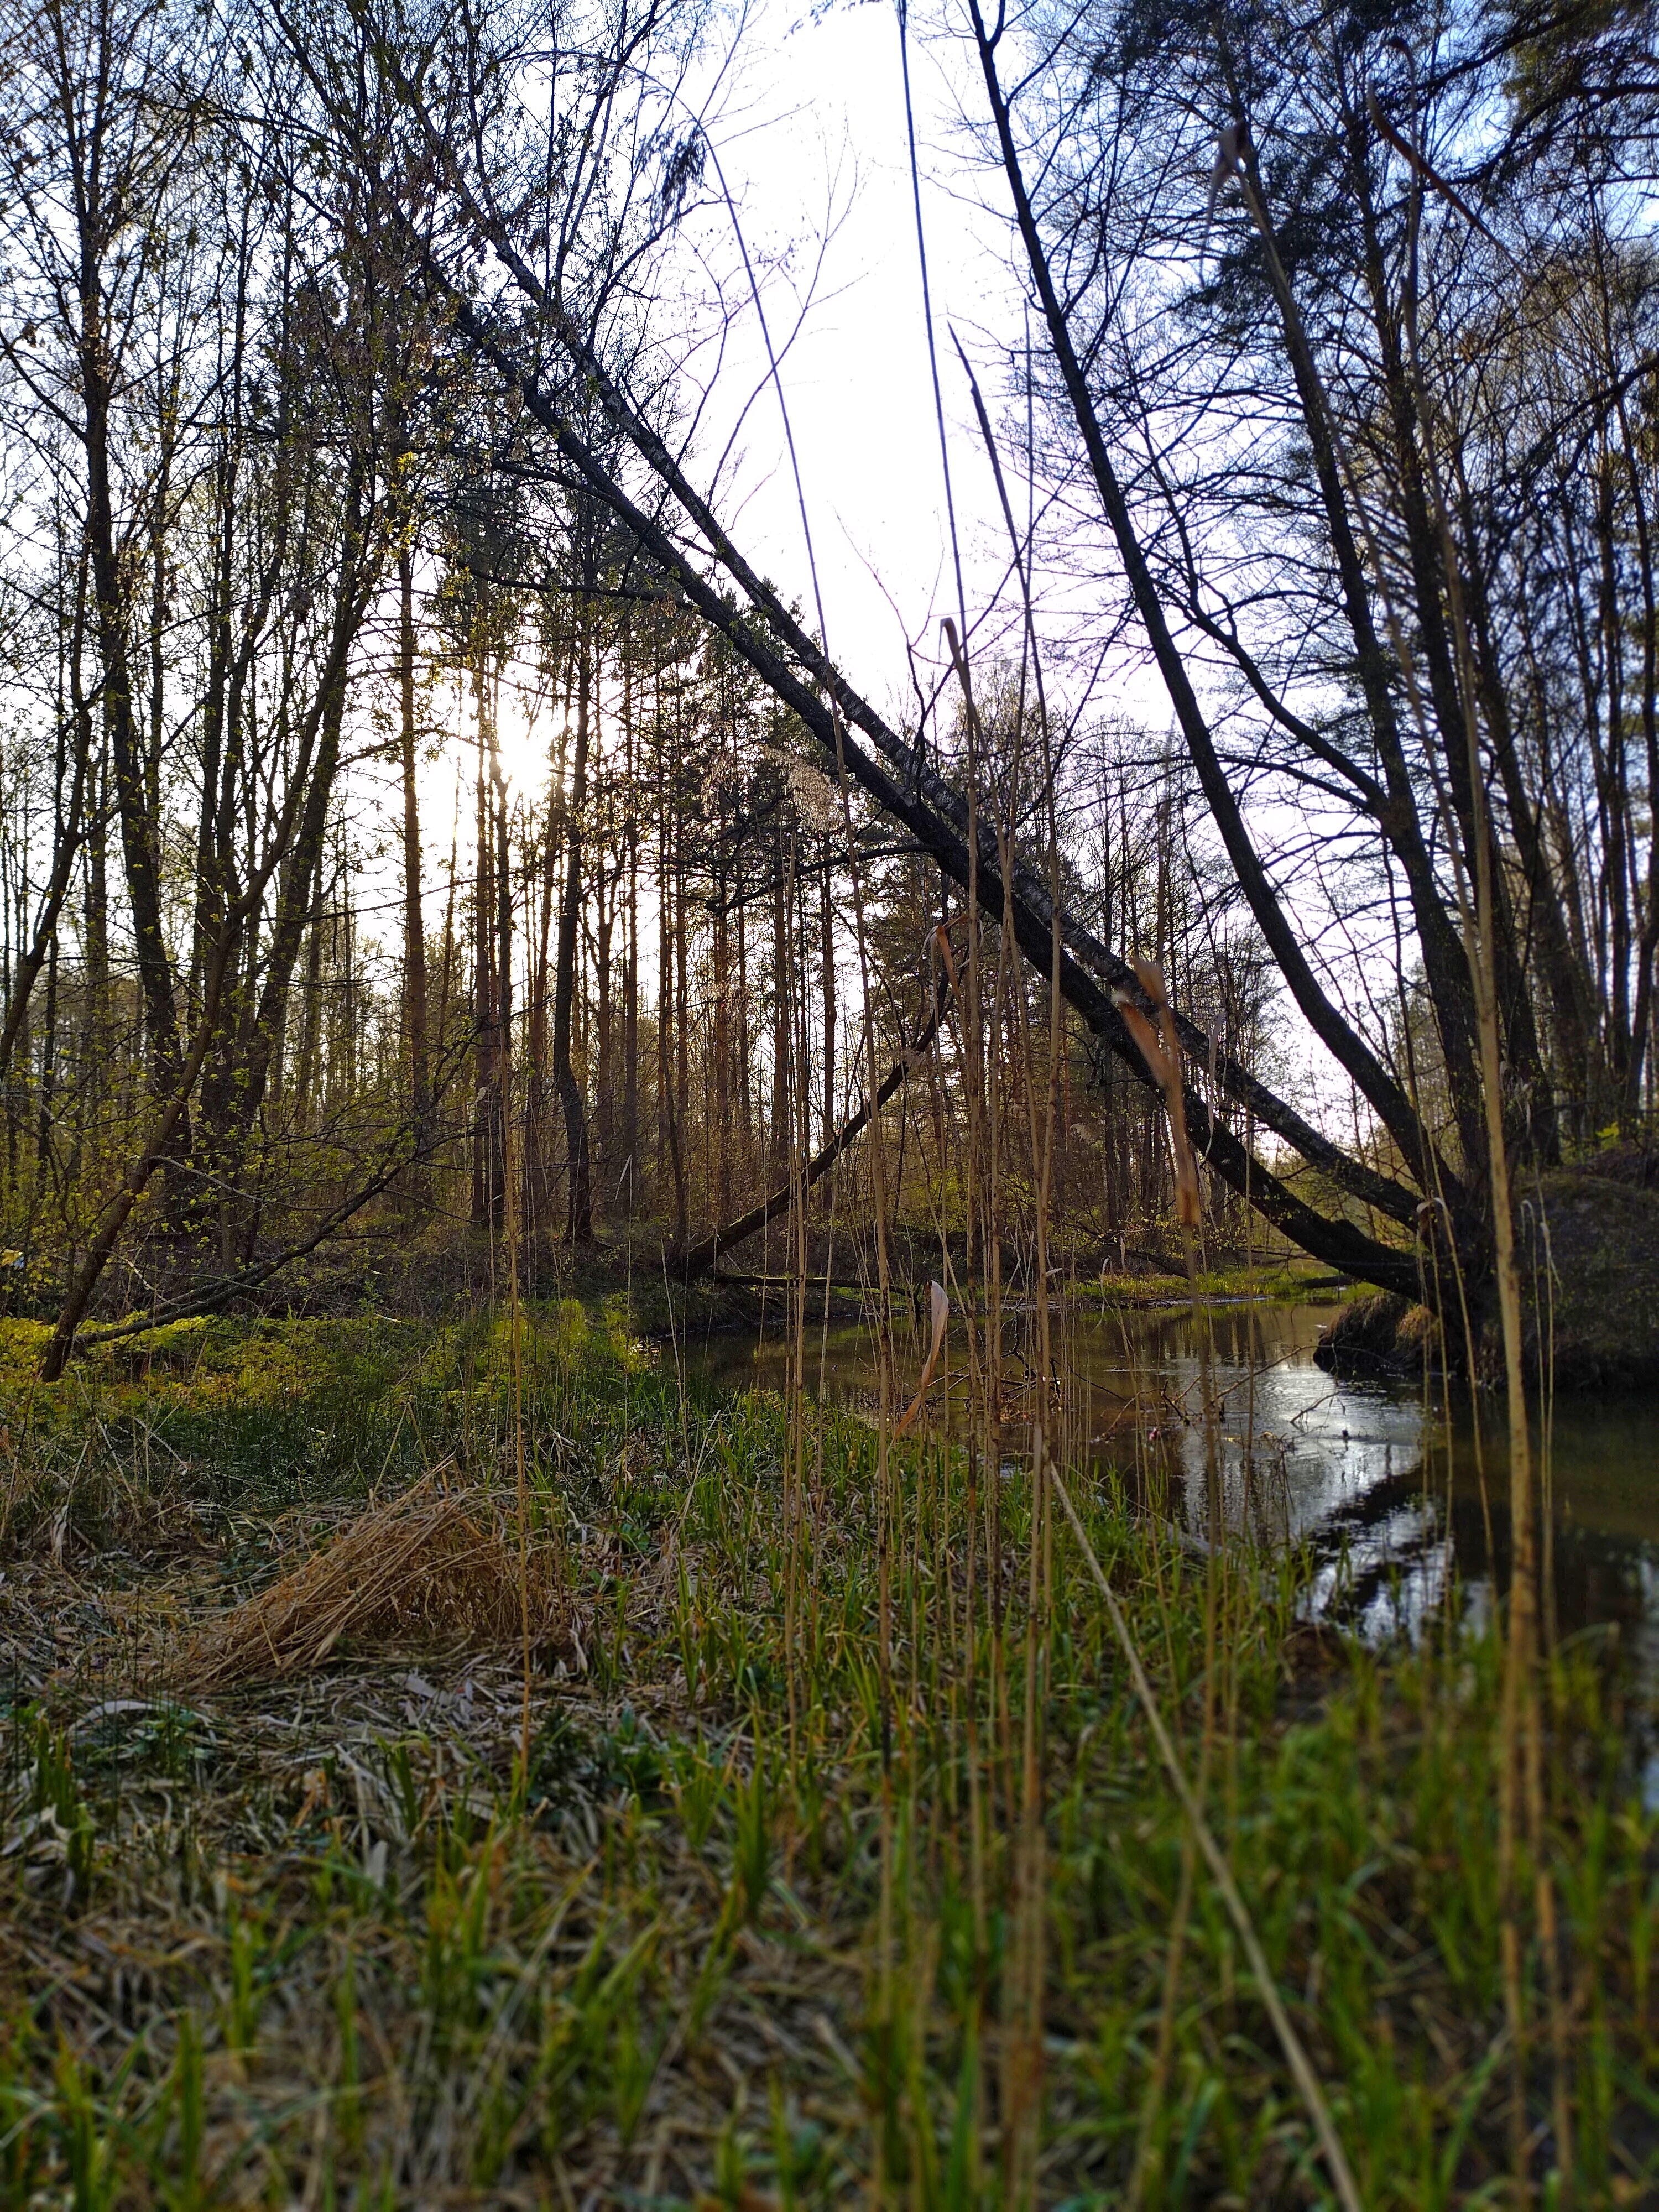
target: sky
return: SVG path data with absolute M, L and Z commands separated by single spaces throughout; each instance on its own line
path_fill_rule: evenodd
M 908 641 L 927 683 L 937 682 L 944 655 L 939 618 L 957 607 L 921 282 L 896 6 L 889 0 L 835 6 L 815 21 L 798 0 L 758 0 L 748 14 L 708 136 L 761 287 L 786 404 L 801 483 L 799 497 L 757 319 L 747 313 L 728 343 L 698 439 L 692 476 L 704 491 L 738 416 L 738 441 L 715 487 L 715 508 L 745 556 L 811 617 L 819 593 L 830 652 L 856 686 L 890 715 L 915 711 Z M 943 404 L 970 633 L 1006 577 L 1008 538 L 951 331 L 968 352 L 994 421 L 1012 349 L 1024 345 L 1023 299 L 1010 263 L 1008 220 L 993 195 L 1002 180 L 976 156 L 963 118 L 979 89 L 961 42 L 941 35 L 936 21 L 910 27 L 909 53 L 919 180 Z M 547 733 L 502 728 L 505 764 L 516 784 L 538 795 L 545 777 Z M 728 216 L 719 211 L 704 219 L 707 250 L 741 273 Z
M 812 307 L 781 368 L 831 651 L 856 683 L 889 706 L 908 693 L 906 636 L 931 659 L 938 655 L 938 617 L 957 605 L 908 156 L 896 9 L 881 0 L 793 22 L 790 0 L 750 25 L 744 74 L 716 147 L 757 262 L 793 241 L 798 266 L 811 268 L 816 240 L 829 228 Z M 962 117 L 975 89 L 960 44 L 911 28 L 909 55 L 922 216 L 955 502 L 971 619 L 1006 566 L 1006 539 L 951 330 L 963 340 L 994 414 L 1010 347 L 1022 343 L 1022 301 L 1010 265 L 1006 216 L 985 198 L 1001 180 L 975 159 Z M 801 520 L 775 399 L 767 394 L 750 416 L 739 540 L 776 579 L 811 605 Z M 765 373 L 758 348 L 743 358 L 730 383 L 743 391 Z M 787 329 L 790 302 L 781 292 L 769 311 L 775 344 Z

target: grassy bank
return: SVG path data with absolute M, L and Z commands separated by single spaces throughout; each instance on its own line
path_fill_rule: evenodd
M 1057 1527 L 1047 1572 L 1026 1578 L 1030 1478 L 1010 1465 L 992 1485 L 934 1444 L 900 1448 L 890 1476 L 890 1668 L 880 1665 L 881 1531 L 877 1439 L 842 1417 L 688 1395 L 614 1315 L 568 1306 L 528 1316 L 522 1362 L 523 1487 L 506 1324 L 213 1324 L 112 1347 L 47 1393 L 30 1382 L 31 1332 L 6 1340 L 0 1463 L 0 2201 L 10 2205 L 1000 2203 L 1011 2121 L 1042 2091 L 1036 2192 L 1044 2204 L 1118 2204 L 1138 2164 L 1146 2204 L 1304 2204 L 1329 2200 L 1306 2112 L 1167 1780 L 1074 1539 Z M 1593 1649 L 1557 1654 L 1549 1680 L 1548 1849 L 1562 1915 L 1557 2041 L 1506 2042 L 1497 1902 L 1496 1642 L 1472 1631 L 1370 1654 L 1297 1625 L 1310 1560 L 1200 1556 L 1103 1491 L 1079 1502 L 1327 2094 L 1369 2206 L 1503 2202 L 1518 2083 L 1532 2166 L 1548 2187 L 1559 2071 L 1576 2124 L 1580 2203 L 1637 2203 L 1659 2186 L 1659 2042 L 1651 1948 L 1659 1912 L 1659 1822 L 1640 1807 L 1624 1695 Z M 332 1647 L 302 1670 L 199 1692 L 183 1661 L 193 1625 L 249 1596 L 432 1470 L 485 1529 L 559 1579 L 567 1607 L 530 1656 L 528 1771 L 522 1653 Z M 1041 1973 L 1040 2044 L 1019 1995 Z

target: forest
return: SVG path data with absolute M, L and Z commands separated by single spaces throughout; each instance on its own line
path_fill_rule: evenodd
M 1646 0 L 973 0 L 769 10 L 758 0 L 12 0 L 0 43 L 0 2204 L 21 2208 L 397 2207 L 1400 2208 L 1659 2204 L 1659 11 Z M 852 155 L 814 229 L 793 193 L 841 86 Z M 890 289 L 841 283 L 846 223 Z

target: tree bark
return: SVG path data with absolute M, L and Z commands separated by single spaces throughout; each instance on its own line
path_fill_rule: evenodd
M 429 1142 L 431 1110 L 428 1035 L 428 988 L 422 903 L 422 868 L 416 779 L 416 658 L 412 557 L 406 546 L 398 556 L 400 753 L 403 790 L 403 844 L 404 906 L 404 1024 L 409 1055 L 410 1109 L 416 1133 L 416 1158 L 422 1158 Z
M 576 726 L 570 779 L 564 805 L 565 877 L 559 913 L 553 1011 L 552 1071 L 564 1116 L 568 1170 L 567 1233 L 574 1245 L 592 1241 L 591 1173 L 585 1101 L 572 1062 L 573 1013 L 576 981 L 576 959 L 583 891 L 583 815 L 586 805 L 590 719 L 593 672 L 591 602 L 583 598 L 578 650 Z M 585 580 L 592 586 L 591 559 L 585 563 Z

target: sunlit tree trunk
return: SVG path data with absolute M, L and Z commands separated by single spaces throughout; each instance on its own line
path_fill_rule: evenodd
M 640 1099 L 639 1032 L 639 902 L 640 829 L 637 781 L 638 768 L 630 634 L 625 630 L 623 696 L 626 883 L 623 1029 L 623 1094 L 621 1139 L 626 1212 L 631 1218 L 636 1204 L 639 1187 Z
M 403 847 L 404 904 L 404 1020 L 409 1059 L 410 1105 L 422 1152 L 430 1137 L 431 1107 L 428 1036 L 428 986 L 422 903 L 422 872 L 416 779 L 416 647 L 411 555 L 405 546 L 398 558 L 400 753 L 403 788 Z

